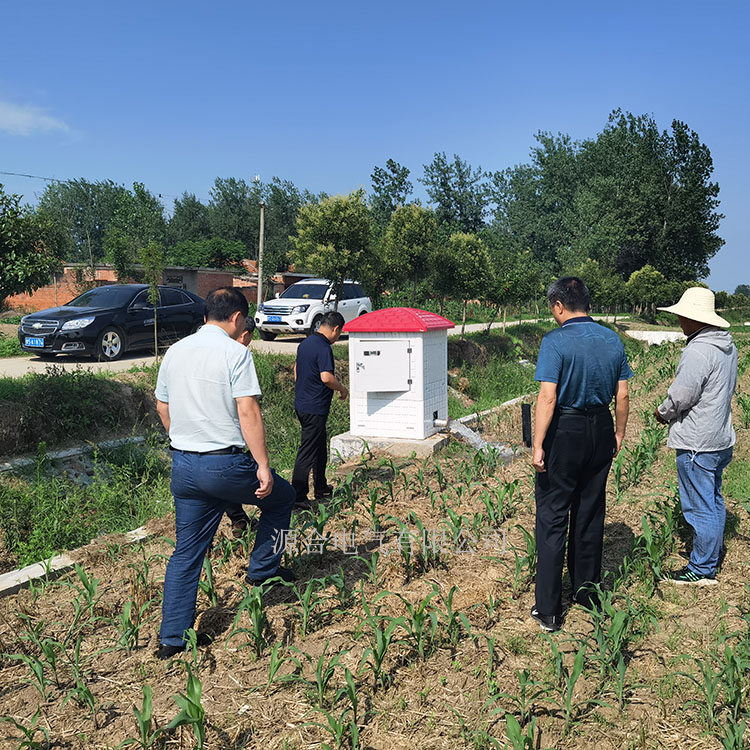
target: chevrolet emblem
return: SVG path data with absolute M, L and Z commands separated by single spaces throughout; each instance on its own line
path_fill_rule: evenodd
M 42 328 L 42 324 L 40 323 L 34 323 L 32 327 L 35 329 L 39 329 Z

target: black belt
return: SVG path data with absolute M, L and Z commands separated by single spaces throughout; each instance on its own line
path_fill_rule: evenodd
M 205 452 L 201 452 L 177 449 L 170 445 L 169 448 L 170 450 L 192 455 L 210 456 L 215 455 L 231 455 L 243 453 L 244 449 L 234 446 L 214 450 Z
M 556 407 L 558 413 L 561 414 L 584 415 L 582 416 L 597 414 L 602 414 L 609 411 L 609 406 L 603 405 L 590 407 L 584 409 L 572 408 L 574 407 L 560 406 Z

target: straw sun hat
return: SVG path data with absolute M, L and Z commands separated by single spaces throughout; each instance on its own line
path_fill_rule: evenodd
M 691 287 L 684 292 L 678 303 L 668 307 L 658 307 L 657 310 L 673 313 L 691 320 L 723 328 L 730 328 L 730 323 L 715 313 L 715 296 L 711 290 L 701 287 Z

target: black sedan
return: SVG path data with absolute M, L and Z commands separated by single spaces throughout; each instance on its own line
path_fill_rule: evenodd
M 101 360 L 116 361 L 128 350 L 154 347 L 154 320 L 156 319 L 159 343 L 166 344 L 190 334 L 203 325 L 204 301 L 199 296 L 185 290 L 159 286 L 159 306 L 155 308 L 149 300 L 149 286 L 142 284 L 114 284 L 94 288 L 82 294 L 63 306 L 32 313 L 23 317 L 18 330 L 19 341 L 22 349 L 44 357 L 60 354 L 89 354 Z

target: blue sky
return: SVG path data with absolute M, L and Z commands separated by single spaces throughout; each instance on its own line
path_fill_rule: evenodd
M 750 7 L 746 3 L 640 2 L 609 4 L 598 2 L 391 2 L 213 2 L 134 0 L 128 3 L 44 2 L 5 4 L 0 32 L 0 170 L 59 178 L 111 179 L 126 184 L 141 180 L 168 203 L 185 189 L 205 199 L 215 177 L 283 177 L 316 192 L 343 193 L 368 184 L 372 168 L 392 158 L 411 168 L 414 183 L 436 150 L 454 154 L 491 171 L 526 161 L 538 129 L 589 138 L 601 130 L 612 108 L 653 115 L 663 129 L 679 118 L 695 130 L 712 151 L 724 218 L 720 233 L 727 243 L 711 263 L 711 286 L 732 291 L 737 283 L 750 283 L 750 212 L 747 205 L 750 149 L 746 132 L 750 111 L 748 26 Z M 0 183 L 32 202 L 45 183 L 0 174 Z

